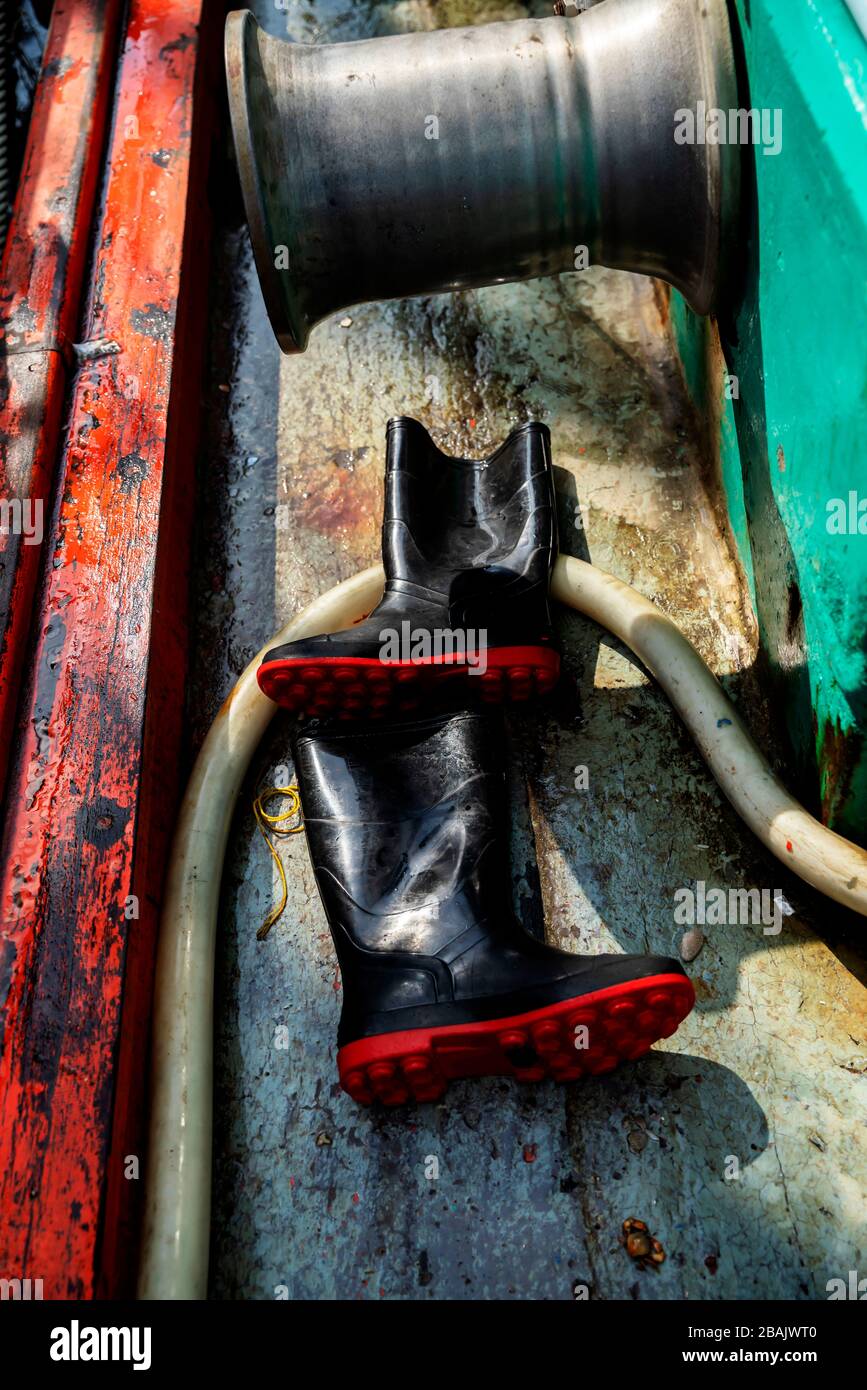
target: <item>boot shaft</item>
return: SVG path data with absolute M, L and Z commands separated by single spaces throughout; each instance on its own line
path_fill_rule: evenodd
M 510 913 L 505 779 L 500 752 L 502 724 L 467 711 L 454 714 L 393 726 L 342 731 L 327 727 L 302 732 L 295 741 L 295 763 L 311 860 L 339 954 L 349 947 L 364 951 L 417 952 L 430 957 L 493 911 L 500 920 Z
M 486 621 L 498 626 L 508 614 L 512 623 L 531 613 L 536 626 L 547 624 L 547 591 L 556 554 L 556 518 L 549 431 L 545 425 L 534 421 L 516 428 L 490 457 L 478 460 L 447 456 L 439 450 L 424 427 L 409 417 L 397 417 L 388 423 L 386 480 L 382 546 L 387 595 L 400 595 L 402 601 L 423 598 L 448 610 L 448 621 L 459 627 L 473 627 Z

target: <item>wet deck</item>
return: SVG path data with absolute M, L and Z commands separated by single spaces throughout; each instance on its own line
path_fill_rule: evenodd
M 853 924 L 794 882 L 737 821 L 663 697 L 616 644 L 575 614 L 558 615 L 567 658 L 562 690 L 540 710 L 512 717 L 515 902 L 527 926 L 570 950 L 673 950 L 683 934 L 672 918 L 675 890 L 692 885 L 780 889 L 794 909 L 777 937 L 750 926 L 713 928 L 691 967 L 699 1004 L 679 1033 L 642 1062 L 589 1085 L 524 1087 L 496 1079 L 452 1085 L 444 1104 L 388 1114 L 359 1110 L 336 1086 L 335 1042 L 340 979 L 301 836 L 284 844 L 291 894 L 287 912 L 263 945 L 254 936 L 277 890 L 270 860 L 252 824 L 253 789 L 288 766 L 288 726 L 278 719 L 242 800 L 227 864 L 218 963 L 217 1116 L 212 1287 L 213 1298 L 573 1298 L 576 1283 L 596 1298 L 824 1298 L 826 1281 L 856 1268 L 865 1244 L 864 1076 L 867 1069 L 867 1002 Z M 315 331 L 305 356 L 282 360 L 266 322 L 237 208 L 229 208 L 217 248 L 199 546 L 198 622 L 190 715 L 198 739 L 246 661 L 294 609 L 378 556 L 385 420 L 394 413 L 416 414 L 448 452 L 483 455 L 519 420 L 542 417 L 551 426 L 560 504 L 561 545 L 634 584 L 680 624 L 733 695 L 765 747 L 773 737 L 774 717 L 759 700 L 752 622 L 677 372 L 661 294 L 648 282 L 599 270 L 530 285 L 355 310 Z M 271 32 L 327 41 L 469 18 L 452 5 L 341 6 L 321 1 L 306 8 L 254 7 Z M 638 1270 L 618 1239 L 626 1217 L 644 1219 L 667 1251 L 661 1272 Z M 473 13 L 478 21 L 526 13 L 514 6 Z M 588 767 L 589 787 L 576 790 L 576 767 Z

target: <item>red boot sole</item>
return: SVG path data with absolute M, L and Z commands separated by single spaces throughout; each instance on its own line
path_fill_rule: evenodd
M 545 647 L 496 647 L 483 653 L 487 665 L 483 673 L 461 658 L 435 658 L 425 662 L 383 662 L 376 658 L 279 659 L 261 664 L 257 676 L 260 689 L 279 706 L 310 716 L 328 716 L 344 719 L 368 719 L 421 710 L 443 682 L 449 682 L 449 692 L 479 698 L 483 703 L 496 704 L 525 701 L 554 689 L 560 674 L 560 654 Z
M 337 1052 L 341 1087 L 355 1100 L 366 1106 L 377 1100 L 387 1106 L 439 1100 L 449 1080 L 471 1076 L 506 1075 L 527 1083 L 551 1079 L 564 1082 L 610 1072 L 623 1060 L 634 1060 L 646 1053 L 655 1041 L 672 1036 L 696 1002 L 692 983 L 684 976 L 667 974 L 626 982 L 531 1012 L 486 1022 L 382 1034 L 350 1043 Z

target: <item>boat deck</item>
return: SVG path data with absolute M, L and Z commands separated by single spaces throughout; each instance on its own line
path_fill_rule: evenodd
M 737 820 L 665 698 L 615 641 L 576 614 L 558 613 L 566 673 L 555 698 L 511 717 L 514 903 L 526 926 L 568 949 L 676 952 L 675 891 L 687 885 L 780 890 L 791 910 L 777 936 L 756 925 L 712 927 L 691 966 L 698 1006 L 676 1035 L 639 1063 L 590 1084 L 524 1087 L 499 1079 L 453 1084 L 441 1105 L 389 1112 L 361 1110 L 337 1088 L 335 1053 L 341 982 L 302 836 L 281 842 L 291 890 L 286 913 L 263 944 L 255 937 L 280 888 L 251 813 L 255 790 L 289 771 L 289 725 L 278 717 L 242 795 L 226 867 L 218 965 L 216 1158 L 211 1286 L 212 1298 L 571 1299 L 586 1289 L 592 1298 L 825 1298 L 828 1279 L 847 1278 L 865 1247 L 867 1002 L 858 926 L 786 873 Z M 415 414 L 448 453 L 483 456 L 520 420 L 543 418 L 552 430 L 563 551 L 589 559 L 632 584 L 678 622 L 732 695 L 762 746 L 775 751 L 776 716 L 761 702 L 754 624 L 670 338 L 666 294 L 649 282 L 606 270 L 446 297 L 354 309 L 316 330 L 304 356 L 282 359 L 267 323 L 238 207 L 227 205 L 216 243 L 198 547 L 199 584 L 190 710 L 196 742 L 247 661 L 294 610 L 378 557 L 386 419 Z M 319 0 L 284 13 L 260 2 L 252 7 L 268 29 L 304 41 L 358 38 L 403 27 L 518 17 L 520 5 L 467 14 L 450 4 L 355 5 Z M 667 1252 L 661 1270 L 639 1270 L 621 1244 L 622 1222 L 643 1219 Z M 288 1027 L 289 1048 L 276 1046 L 278 1026 Z

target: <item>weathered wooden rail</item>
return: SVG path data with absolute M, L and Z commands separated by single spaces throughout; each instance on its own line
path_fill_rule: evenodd
M 22 676 L 0 861 L 0 1212 L 0 1272 L 43 1278 L 46 1297 L 85 1297 L 130 1289 L 143 1126 L 153 946 L 166 849 L 178 793 L 186 651 L 187 590 L 207 252 L 205 184 L 214 129 L 221 8 L 194 0 L 131 0 L 116 68 L 104 56 L 73 108 L 66 107 L 57 80 L 73 83 L 82 56 L 61 48 L 62 0 L 51 33 L 61 79 L 51 78 L 49 125 L 66 122 L 87 129 L 76 216 L 57 230 L 54 261 L 35 237 L 53 285 L 27 285 L 28 256 L 17 242 L 9 253 L 21 322 L 23 293 L 40 296 L 35 330 L 22 328 L 17 339 L 47 380 L 41 396 L 16 397 L 12 446 L 32 461 L 47 501 L 55 471 L 28 647 L 26 613 L 19 615 L 8 666 L 8 724 L 16 675 Z M 100 210 L 94 227 L 83 199 L 98 177 L 92 160 L 113 100 Z M 81 331 L 71 289 L 89 242 L 92 256 Z M 71 370 L 68 418 L 52 469 L 63 374 Z M 28 575 L 17 580 L 16 605 L 35 588 L 35 559 L 25 553 Z M 104 24 L 117 18 L 112 4 L 69 8 Z M 29 168 L 63 156 L 51 148 L 31 153 Z M 71 357 L 73 334 L 84 346 Z

